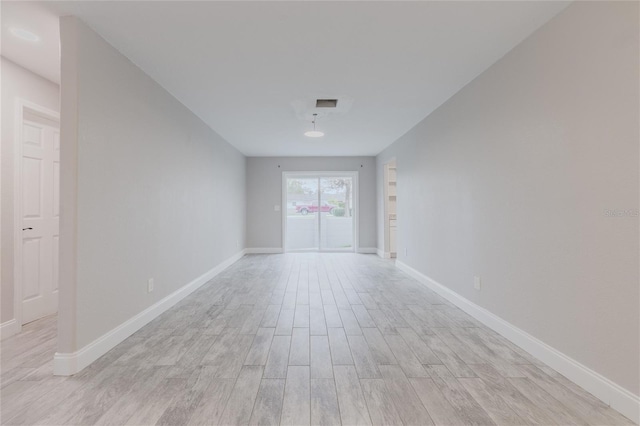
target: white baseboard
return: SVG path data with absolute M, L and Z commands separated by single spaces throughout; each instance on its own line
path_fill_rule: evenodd
M 248 248 L 244 251 L 248 254 L 276 254 L 283 253 L 283 249 L 281 248 Z
M 627 390 L 568 356 L 485 309 L 472 302 L 450 289 L 423 274 L 399 260 L 396 260 L 396 266 L 403 271 L 490 328 L 497 332 L 554 369 L 636 423 L 640 423 L 640 397 Z
M 0 324 L 0 340 L 3 340 L 16 334 L 20 332 L 21 328 L 16 319 L 15 318 Z
M 380 249 L 376 249 L 376 252 L 378 256 L 384 259 L 389 259 L 391 258 L 391 254 Z
M 281 248 L 248 248 L 244 250 L 248 254 L 275 254 L 284 253 L 284 250 Z M 378 250 L 375 248 L 359 248 L 356 253 L 367 254 L 375 254 Z M 308 250 L 311 251 L 318 251 L 316 250 Z M 302 252 L 304 251 L 299 251 Z
M 376 254 L 377 252 L 377 248 L 373 247 L 362 247 L 358 248 L 357 252 L 363 254 Z
M 163 313 L 244 256 L 244 249 L 184 286 L 105 334 L 74 353 L 56 353 L 54 357 L 54 374 L 64 376 L 72 375 L 82 370 L 103 355 L 154 319 Z

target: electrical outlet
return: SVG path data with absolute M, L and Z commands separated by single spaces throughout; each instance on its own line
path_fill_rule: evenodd
M 148 281 L 147 289 L 148 293 L 151 293 L 154 289 L 154 279 L 152 278 L 151 277 Z
M 238 239 L 236 242 L 236 247 L 239 248 L 240 246 L 240 242 Z
M 274 210 L 275 212 L 279 212 L 281 210 L 280 205 L 274 205 Z
M 474 276 L 474 289 L 479 290 L 481 290 L 481 281 L 480 277 L 476 276 Z

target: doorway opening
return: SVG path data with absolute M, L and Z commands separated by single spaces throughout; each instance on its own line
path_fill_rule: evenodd
M 384 227 L 385 241 L 384 258 L 397 258 L 397 244 L 396 240 L 397 232 L 397 177 L 396 160 L 394 159 L 384 165 Z
M 330 252 L 354 252 L 357 245 L 357 217 L 358 211 L 357 182 L 358 172 L 307 172 L 303 173 L 285 172 L 283 176 L 283 206 L 282 210 L 284 251 L 289 252 L 319 251 Z
M 15 317 L 19 326 L 56 313 L 58 308 L 59 227 L 60 207 L 60 129 L 58 113 L 19 98 L 16 109 L 15 172 L 14 203 L 15 213 L 14 303 Z

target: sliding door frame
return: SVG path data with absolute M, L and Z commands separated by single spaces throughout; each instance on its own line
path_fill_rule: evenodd
M 355 213 L 352 224 L 353 230 L 353 245 L 352 250 L 339 250 L 323 249 L 321 243 L 321 213 L 318 211 L 318 235 L 319 239 L 317 252 L 353 252 L 357 253 L 359 250 L 359 218 L 360 214 L 359 205 L 359 183 L 358 179 L 359 175 L 359 171 L 304 171 L 288 172 L 282 172 L 282 189 L 281 206 L 282 228 L 282 244 L 283 252 L 299 252 L 302 250 L 287 250 L 286 244 L 287 220 L 287 178 L 302 178 L 317 179 L 335 177 L 349 177 L 353 179 L 352 196 Z M 318 189 L 318 202 L 320 207 L 322 193 L 320 186 Z M 314 250 L 303 250 L 306 251 L 316 251 Z

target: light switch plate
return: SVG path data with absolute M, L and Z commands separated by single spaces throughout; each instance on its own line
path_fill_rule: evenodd
M 481 282 L 480 277 L 476 276 L 474 278 L 474 287 L 476 290 L 480 290 L 481 288 Z

